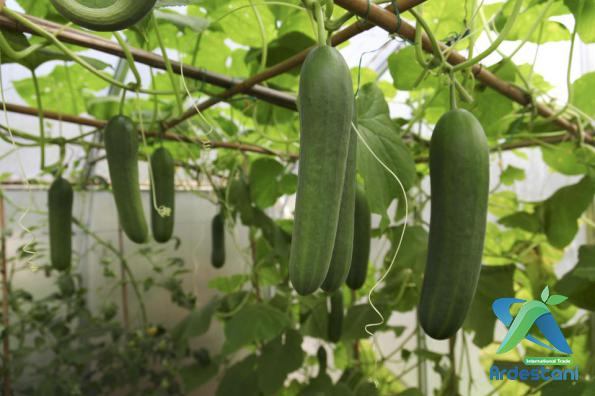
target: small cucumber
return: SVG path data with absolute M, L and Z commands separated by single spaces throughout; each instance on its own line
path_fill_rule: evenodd
M 73 190 L 71 184 L 62 177 L 58 177 L 53 182 L 48 192 L 49 230 L 50 252 L 51 263 L 53 268 L 60 271 L 66 271 L 71 267 L 72 247 L 72 222 Z
M 121 225 L 123 230 L 130 240 L 136 243 L 143 243 L 147 241 L 148 229 L 143 210 L 139 182 L 137 157 L 139 145 L 137 129 L 130 118 L 123 116 L 117 116 L 110 119 L 106 125 L 104 134 L 105 148 L 114 197 Z
M 430 150 L 431 209 L 428 254 L 419 307 L 420 323 L 427 334 L 436 339 L 444 339 L 454 336 L 463 323 L 475 294 L 479 277 L 485 236 L 489 187 L 489 149 L 483 129 L 475 117 L 466 110 L 452 110 L 441 117 L 435 128 L 431 139 Z
M 330 311 L 328 317 L 328 338 L 330 342 L 336 343 L 340 340 L 342 332 L 344 313 L 343 295 L 341 291 L 338 290 L 330 294 Z
M 355 207 L 354 237 L 353 242 L 353 252 L 351 266 L 346 282 L 349 288 L 353 290 L 359 290 L 364 284 L 366 279 L 369 262 L 371 239 L 371 213 L 365 193 L 362 188 L 358 186 L 356 190 Z
M 211 263 L 214 268 L 220 268 L 224 266 L 225 260 L 225 221 L 224 217 L 222 213 L 217 213 L 219 214 L 215 215 L 212 221 L 212 242 Z
M 175 187 L 175 166 L 174 161 L 169 151 L 163 147 L 159 147 L 151 156 L 152 181 L 154 182 L 151 193 L 151 220 L 153 235 L 155 240 L 160 243 L 164 243 L 170 240 L 172 236 L 174 227 Z M 166 213 L 160 213 L 154 208 L 156 207 Z M 155 195 L 156 202 L 153 201 Z

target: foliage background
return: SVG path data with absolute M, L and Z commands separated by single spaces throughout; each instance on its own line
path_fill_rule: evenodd
M 295 179 L 293 165 L 279 159 L 222 151 L 206 153 L 176 143 L 167 144 L 179 160 L 200 163 L 208 173 L 237 175 L 243 173 L 250 190 L 236 189 L 228 195 L 228 205 L 238 213 L 236 230 L 242 252 L 228 257 L 228 271 L 251 275 L 221 278 L 204 287 L 215 272 L 208 267 L 207 253 L 192 251 L 194 231 L 208 241 L 208 219 L 215 209 L 205 198 L 215 201 L 207 179 L 179 171 L 180 188 L 200 191 L 181 194 L 179 217 L 200 212 L 200 217 L 182 226 L 178 220 L 181 250 L 173 246 L 137 249 L 126 244 L 126 255 L 142 286 L 149 289 L 143 301 L 149 309 L 149 324 L 145 327 L 133 301 L 132 331 L 123 331 L 108 301 L 94 297 L 99 283 L 104 287 L 96 296 L 115 293 L 118 275 L 117 257 L 93 238 L 85 237 L 93 256 L 108 259 L 101 264 L 89 257 L 79 263 L 80 284 L 90 290 L 79 294 L 97 320 L 92 329 L 103 336 L 118 328 L 133 345 L 108 354 L 113 363 L 112 375 L 125 364 L 128 371 L 140 365 L 138 361 L 121 362 L 114 357 L 138 351 L 140 356 L 154 356 L 161 365 L 169 358 L 175 362 L 169 377 L 159 370 L 158 381 L 175 379 L 181 364 L 192 379 L 213 373 L 212 365 L 202 366 L 198 356 L 192 364 L 185 353 L 177 356 L 176 332 L 167 331 L 163 337 L 143 339 L 146 329 L 173 328 L 193 339 L 194 355 L 199 345 L 207 345 L 214 356 L 220 355 L 206 336 L 198 339 L 206 310 L 194 311 L 191 307 L 204 307 L 216 288 L 219 295 L 243 296 L 240 287 L 253 292 L 254 275 L 262 282 L 266 304 L 253 300 L 233 318 L 224 320 L 227 348 L 250 353 L 253 340 L 258 346 L 275 338 L 287 320 L 295 328 L 296 316 L 287 318 L 267 308 L 283 302 L 283 247 L 266 242 L 267 222 L 250 221 L 250 216 L 262 210 L 280 221 L 277 226 L 287 231 Z M 574 141 L 555 147 L 548 146 L 493 156 L 491 217 L 485 261 L 494 273 L 482 283 L 482 290 L 468 327 L 480 332 L 466 336 L 472 359 L 488 366 L 495 348 L 488 328 L 494 324 L 486 304 L 496 296 L 514 291 L 520 298 L 537 297 L 545 284 L 551 284 L 578 261 L 578 246 L 587 243 L 584 230 L 577 234 L 574 226 L 582 215 L 566 208 L 586 208 L 593 198 L 593 151 L 575 148 Z M 427 187 L 425 164 L 413 164 L 413 157 L 424 157 L 425 145 L 411 139 L 416 132 L 426 139 L 431 125 L 448 108 L 445 91 L 435 94 L 439 78 L 432 76 L 416 89 L 412 89 L 419 72 L 410 46 L 395 39 L 379 52 L 366 55 L 363 64 L 381 69 L 388 52 L 388 70 L 376 84 L 364 85 L 378 78 L 373 68 L 362 69 L 359 111 L 362 131 L 403 179 L 417 205 L 396 270 L 378 298 L 389 310 L 399 310 L 378 340 L 384 352 L 396 348 L 411 328 L 425 251 L 424 197 L 417 186 Z M 213 138 L 253 142 L 282 151 L 296 152 L 297 124 L 295 114 L 244 98 L 231 111 L 225 105 L 207 114 L 214 127 Z M 249 7 L 204 32 L 195 64 L 209 69 L 241 78 L 258 71 L 262 44 L 258 26 Z M 485 62 L 494 65 L 499 75 L 522 85 L 527 78 L 532 88 L 548 91 L 560 103 L 564 103 L 566 57 L 573 18 L 547 20 L 534 70 L 546 78 L 531 73 L 535 46 L 527 44 L 516 59 L 519 68 L 495 55 Z M 106 118 L 119 98 L 105 99 L 108 85 L 69 63 L 47 62 L 38 71 L 45 109 Z M 448 384 L 449 364 L 446 345 L 428 340 L 427 347 L 413 339 L 397 355 L 396 362 L 385 362 L 395 374 L 380 370 L 377 376 L 386 394 L 416 387 L 417 377 L 427 375 L 430 388 Z M 473 109 L 495 144 L 500 139 L 512 141 L 549 130 L 532 124 L 531 115 L 491 91 L 478 87 L 473 93 L 477 101 Z M 306 18 L 282 7 L 259 7 L 269 43 L 269 65 L 314 41 Z M 380 236 L 396 238 L 398 219 L 393 201 L 399 190 L 363 149 L 357 161 L 364 180 Z M 69 371 L 94 354 L 79 347 L 73 357 L 68 351 L 69 339 L 86 340 L 84 332 L 73 321 L 71 336 L 59 339 L 61 318 L 43 347 L 56 353 L 49 361 L 62 363 L 65 371 L 52 379 L 56 384 L 70 377 Z M 593 46 L 579 45 L 576 50 L 572 102 L 593 117 L 593 63 L 588 63 Z M 461 2 L 428 2 L 423 11 L 440 40 L 464 29 Z M 113 213 L 107 195 L 89 192 L 78 209 L 82 215 L 101 214 L 87 217 L 90 227 L 117 246 L 117 228 L 104 213 Z M 23 66 L 3 65 L 4 86 L 10 100 L 37 105 L 31 79 Z M 180 28 L 160 19 L 160 29 L 168 47 L 187 62 L 192 61 L 192 49 L 198 33 L 188 26 Z M 349 351 L 352 339 L 362 337 L 361 326 L 369 317 L 364 304 L 349 313 L 365 315 L 345 332 L 344 342 L 335 351 L 334 377 L 356 361 Z M 35 304 L 22 303 L 22 323 L 43 332 L 47 330 L 48 316 L 35 316 L 36 310 L 61 306 L 63 299 L 39 294 Z M 572 320 L 577 308 L 567 303 L 558 314 L 569 320 L 568 332 L 575 330 L 581 370 L 590 370 L 588 329 Z M 377 30 L 353 40 L 343 51 L 352 67 L 357 67 L 361 54 L 387 42 L 387 35 Z M 249 358 L 219 374 L 224 384 L 220 394 L 234 394 L 233 384 L 267 362 Z M 573 298 L 574 303 L 590 308 L 592 280 L 579 272 L 567 281 L 566 291 L 585 286 L 586 293 Z M 44 275 L 43 271 L 30 275 L 30 263 L 14 254 L 14 263 L 24 269 L 14 290 L 31 290 Z M 39 172 L 38 148 L 19 150 L 28 177 L 51 180 Z M 73 148 L 68 151 L 71 179 L 80 180 L 84 166 L 84 150 Z M 214 20 L 226 10 L 245 1 L 205 1 L 199 3 L 209 11 L 207 19 Z M 253 339 L 241 337 L 248 330 L 245 324 L 253 316 L 273 319 L 264 334 L 255 332 Z M 50 19 L 58 18 L 47 3 L 24 1 L 19 2 L 30 13 Z M 316 378 L 315 350 L 320 341 L 308 339 L 305 378 Z M 254 266 L 239 259 L 249 253 L 249 236 L 257 243 L 256 254 L 278 253 Z M 176 324 L 171 310 L 154 310 L 170 294 L 179 312 L 190 312 L 187 321 Z M 4 157 L 1 166 L 7 180 L 22 177 L 16 156 Z M 491 386 L 477 373 L 471 376 L 465 367 L 459 371 L 463 395 L 470 377 L 478 378 L 474 385 L 487 394 Z M 518 24 L 520 31 L 548 2 L 525 1 L 527 9 Z M 30 239 L 16 225 L 19 212 L 12 212 L 11 246 L 18 247 Z M 296 74 L 272 79 L 271 86 L 296 91 Z M 11 126 L 35 133 L 37 126 L 35 120 L 11 116 Z M 159 118 L 176 113 L 174 97 L 160 97 Z M 386 238 L 376 239 L 374 259 L 381 270 L 387 247 Z M 196 119 L 195 125 L 183 125 L 177 133 L 202 135 L 209 128 Z M 26 222 L 39 227 L 39 251 L 44 252 L 43 216 L 30 215 Z M 77 136 L 79 130 L 49 122 L 51 135 Z M 536 206 L 533 202 L 544 201 L 563 185 L 574 186 L 561 197 Z M 568 13 L 565 2 L 553 1 L 550 9 L 552 17 Z M 500 394 L 517 394 L 531 388 L 525 385 L 507 384 Z M 163 90 L 170 87 L 166 73 L 157 73 L 154 84 Z M 84 53 L 102 61 L 109 72 L 114 59 L 88 51 Z M 151 121 L 153 102 L 143 97 L 140 104 Z M 303 325 L 302 334 L 324 338 L 324 331 L 309 328 Z M 501 2 L 484 6 L 487 19 L 501 8 Z M 579 24 L 579 39 L 591 43 L 590 30 Z M 261 356 L 276 356 L 273 341 L 267 349 L 257 348 Z M 137 104 L 131 94 L 125 110 L 134 116 Z M 131 45 L 140 46 L 139 34 L 127 33 Z M 19 191 L 12 200 L 27 203 L 28 194 Z M 43 193 L 35 193 L 36 207 L 43 211 Z M 504 43 L 502 51 L 509 54 L 519 43 Z M 51 148 L 48 164 L 58 160 L 58 149 Z M 105 164 L 100 162 L 94 172 L 106 176 Z M 583 249 L 583 267 L 594 263 Z M 155 37 L 149 28 L 149 48 L 155 49 Z M 52 370 L 39 369 L 40 376 L 49 380 Z M 139 68 L 148 85 L 150 73 L 146 67 Z M 362 362 L 371 359 L 364 341 Z M 205 18 L 196 6 L 190 10 L 196 18 Z M 77 322 L 86 311 L 79 306 L 75 310 Z M 273 23 L 275 17 L 286 22 L 278 30 Z M 89 268 L 101 268 L 104 282 Z M 30 359 L 32 351 L 24 349 L 22 360 Z M 417 368 L 417 359 L 424 359 L 425 370 Z M 46 265 L 42 254 L 33 264 Z M 511 40 L 522 36 L 524 32 L 514 31 Z M 253 226 L 250 235 L 240 222 Z M 152 374 L 138 373 L 138 378 L 152 378 Z M 402 378 L 398 377 L 413 365 L 414 369 Z M 216 187 L 227 188 L 227 183 L 217 181 Z M 312 306 L 313 302 L 300 301 L 300 306 Z M 183 257 L 184 264 L 168 257 Z M 403 298 L 394 301 L 402 287 Z M 103 378 L 102 387 L 110 381 L 110 376 Z M 300 365 L 287 361 L 288 369 Z M 418 114 L 422 122 L 410 122 Z M 53 273 L 48 283 L 58 280 Z M 295 384 L 287 394 L 301 387 Z M 477 45 L 485 45 L 485 35 Z

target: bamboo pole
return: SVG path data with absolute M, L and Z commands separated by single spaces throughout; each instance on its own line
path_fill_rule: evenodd
M 200 112 L 204 111 L 213 106 L 239 93 L 246 92 L 255 85 L 287 72 L 302 64 L 306 58 L 310 50 L 315 47 L 310 47 L 263 71 L 233 86 L 216 97 L 212 97 L 197 105 L 191 107 L 180 116 L 169 121 L 164 124 L 166 128 L 173 128 Z M 337 46 L 345 42 L 359 34 L 368 30 L 375 26 L 367 21 L 359 21 L 352 24 L 338 32 L 331 37 L 331 45 Z M 428 0 L 402 0 L 395 3 L 400 12 L 404 12 Z M 394 9 L 392 4 L 385 9 L 394 16 Z
M 9 341 L 10 334 L 9 307 L 9 286 L 7 268 L 6 239 L 4 196 L 0 193 L 0 228 L 1 268 L 0 268 L 2 280 L 2 312 L 4 332 L 3 345 L 3 395 L 8 396 L 12 396 L 12 389 L 10 368 L 11 364 L 10 339 Z
M 68 27 L 39 18 L 27 15 L 22 15 L 32 22 L 38 24 L 64 42 L 96 50 L 122 58 L 126 58 L 124 52 L 117 43 L 92 34 Z M 238 80 L 227 76 L 188 65 L 172 60 L 171 62 L 174 73 L 181 74 L 185 77 L 224 88 L 229 88 L 237 84 Z M 250 87 L 245 93 L 276 105 L 295 110 L 295 98 L 292 94 L 275 90 L 270 88 L 258 85 Z M 136 48 L 130 46 L 130 51 L 134 60 L 142 64 L 166 71 L 165 63 L 162 57 L 156 54 Z M 0 13 L 0 29 L 36 34 L 26 27 Z

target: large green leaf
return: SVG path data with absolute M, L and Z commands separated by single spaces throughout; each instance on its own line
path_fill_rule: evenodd
M 399 135 L 399 131 L 395 124 L 390 118 L 388 106 L 380 89 L 375 84 L 368 84 L 361 88 L 357 103 L 357 125 L 361 135 L 358 141 L 358 168 L 365 181 L 366 190 L 371 210 L 376 213 L 384 215 L 391 202 L 395 199 L 402 199 L 402 193 L 397 180 L 384 167 L 378 160 L 382 161 L 400 180 L 405 189 L 409 189 L 415 182 L 417 177 L 413 156 Z M 366 145 L 374 152 L 378 159 L 369 150 Z
M 263 303 L 247 304 L 225 324 L 225 332 L 226 340 L 223 349 L 224 353 L 232 353 L 244 346 L 249 345 L 255 342 L 266 342 L 278 336 L 290 323 L 289 317 L 283 312 L 269 305 Z
M 593 95 L 595 88 L 595 72 L 591 72 L 583 75 L 573 82 L 572 103 L 580 109 L 595 118 L 595 95 Z
M 595 3 L 591 0 L 564 0 L 565 5 L 569 8 L 574 15 L 577 25 L 577 31 L 582 41 L 586 43 L 590 43 L 595 42 L 595 30 L 593 27 L 593 20 L 595 20 Z
M 555 247 L 562 248 L 568 245 L 574 238 L 578 230 L 578 219 L 592 202 L 595 191 L 595 177 L 589 176 L 585 176 L 579 183 L 561 188 L 543 203 L 545 232 L 549 242 Z
M 593 290 L 595 290 L 595 245 L 585 245 L 580 247 L 579 252 L 579 261 L 573 269 L 559 280 L 555 286 L 555 290 L 561 294 L 567 296 L 572 304 L 584 309 L 595 311 L 595 298 L 593 298 Z
M 172 335 L 174 339 L 187 339 L 199 336 L 205 334 L 209 329 L 213 315 L 219 304 L 219 299 L 214 299 L 198 310 L 194 310 L 189 313 L 187 317 L 180 321 L 172 331 Z
M 301 347 L 302 337 L 296 330 L 289 330 L 282 336 L 276 338 L 269 342 L 262 348 L 262 352 L 258 359 L 258 383 L 261 390 L 265 395 L 275 395 L 277 391 L 283 387 L 284 382 L 289 374 L 301 367 L 304 359 L 304 353 Z
M 477 290 L 464 324 L 464 329 L 469 330 L 474 332 L 474 336 L 473 341 L 478 347 L 482 348 L 490 344 L 493 340 L 495 323 L 496 318 L 492 311 L 492 304 L 497 298 L 514 296 L 513 285 L 513 277 L 515 270 L 515 265 L 490 266 L 482 266 Z
M 394 86 L 399 90 L 411 90 L 434 85 L 437 80 L 434 76 L 430 76 L 422 83 L 416 87 L 415 84 L 423 73 L 423 67 L 416 61 L 415 54 L 415 48 L 412 46 L 407 46 L 389 56 L 388 61 L 389 70 L 392 77 Z
M 260 394 L 258 386 L 258 376 L 255 375 L 257 362 L 257 355 L 250 355 L 228 368 L 220 382 L 216 392 L 216 396 L 235 396 L 239 395 L 246 396 L 259 396 Z
M 263 209 L 274 205 L 278 198 L 285 194 L 290 194 L 294 193 L 297 187 L 297 177 L 293 174 L 287 174 L 282 164 L 271 158 L 260 158 L 252 162 L 250 170 L 250 192 L 252 201 L 258 206 Z

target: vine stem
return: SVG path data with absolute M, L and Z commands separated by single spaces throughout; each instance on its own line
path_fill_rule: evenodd
M 489 47 L 478 55 L 454 66 L 453 67 L 453 71 L 458 71 L 472 66 L 477 64 L 494 52 L 505 39 L 513 27 L 516 20 L 520 12 L 520 9 L 523 2 L 522 0 L 516 0 L 514 4 L 513 9 L 510 16 L 509 16 L 505 25 L 500 32 L 497 38 L 493 41 Z
M 45 133 L 44 116 L 42 100 L 41 95 L 42 97 L 38 79 L 36 74 L 35 69 L 31 69 L 32 80 L 34 85 L 36 100 L 38 111 L 38 119 L 40 132 L 40 136 L 41 140 L 40 146 L 41 154 L 40 152 L 41 169 L 43 170 L 45 167 Z
M 179 113 L 183 113 L 183 106 L 180 95 L 179 90 L 179 86 L 176 82 L 173 70 L 172 65 L 167 54 L 166 48 L 163 41 L 156 18 L 152 17 L 151 19 L 153 27 L 155 31 L 159 47 L 166 67 L 166 71 L 170 80 L 175 97 Z
M 315 17 L 317 24 L 318 44 L 322 46 L 327 45 L 327 34 L 324 21 L 325 21 L 324 13 L 321 5 L 319 1 L 314 1 L 314 11 Z
M 6 241 L 6 235 L 4 201 L 4 197 L 3 193 L 0 193 L 0 235 L 2 255 L 1 260 L 2 286 L 2 314 L 4 331 L 3 332 L 3 377 L 3 394 L 7 396 L 12 396 L 12 390 L 10 370 L 11 365 L 10 338 L 9 301 L 9 286 L 7 270 Z
M 128 295 L 128 291 L 126 271 L 125 266 L 122 259 L 120 262 L 121 282 L 122 305 L 123 321 L 125 329 L 128 330 L 129 328 L 129 316 Z M 118 231 L 118 249 L 122 257 L 124 257 L 124 246 L 123 233 L 122 229 L 121 224 L 119 224 Z

